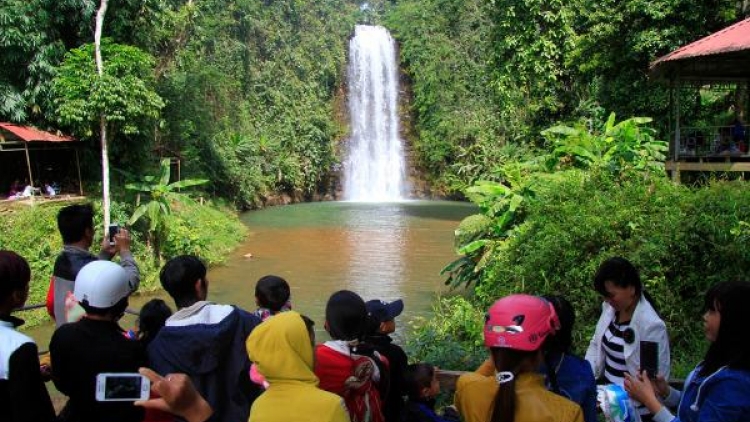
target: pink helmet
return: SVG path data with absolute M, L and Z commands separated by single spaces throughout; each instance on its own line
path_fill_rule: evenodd
M 485 346 L 492 348 L 496 347 L 527 351 L 536 351 L 543 343 L 545 338 L 560 328 L 560 323 L 552 304 L 540 297 L 522 294 L 514 294 L 498 300 L 488 309 L 484 330 Z

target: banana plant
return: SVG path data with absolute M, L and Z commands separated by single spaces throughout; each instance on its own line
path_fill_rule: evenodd
M 604 168 L 614 172 L 632 169 L 639 171 L 663 171 L 664 167 L 665 153 L 668 149 L 667 143 L 654 138 L 654 129 L 647 126 L 653 119 L 646 117 L 633 117 L 617 123 L 615 113 L 611 113 L 600 131 L 591 131 L 582 124 L 571 126 L 560 125 L 549 128 L 540 133 L 553 144 L 554 148 L 547 164 L 550 170 L 559 165 L 570 165 L 582 168 Z
M 503 172 L 509 185 L 488 181 L 480 181 L 466 190 L 466 196 L 480 208 L 481 213 L 467 217 L 460 224 L 455 234 L 459 242 L 456 252 L 461 256 L 441 270 L 441 274 L 448 274 L 445 284 L 455 288 L 462 285 L 467 287 L 478 282 L 486 265 L 497 248 L 507 239 L 511 236 L 521 220 L 519 216 L 522 206 L 528 198 L 533 197 L 533 192 L 528 184 L 511 169 L 506 167 Z
M 192 201 L 187 194 L 180 193 L 180 189 L 204 184 L 209 181 L 205 179 L 186 179 L 170 183 L 170 159 L 162 159 L 160 166 L 160 176 L 143 176 L 143 182 L 125 184 L 127 189 L 148 195 L 148 201 L 137 206 L 128 223 L 131 225 L 143 218 L 148 219 L 148 229 L 149 241 L 153 247 L 155 258 L 161 262 L 161 250 L 160 246 L 166 238 L 168 231 L 167 216 L 171 214 L 172 205 L 177 202 Z

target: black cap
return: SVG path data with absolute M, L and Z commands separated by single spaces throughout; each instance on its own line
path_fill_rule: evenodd
M 366 303 L 366 308 L 369 316 L 382 323 L 388 321 L 393 320 L 402 313 L 404 305 L 402 300 L 399 299 L 389 303 L 381 300 L 371 300 Z

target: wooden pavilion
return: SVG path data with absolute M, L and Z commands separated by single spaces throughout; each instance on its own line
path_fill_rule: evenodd
M 750 172 L 750 155 L 747 148 L 750 127 L 745 120 L 744 125 L 744 146 L 736 146 L 733 139 L 738 128 L 733 126 L 697 127 L 683 126 L 680 117 L 680 95 L 674 95 L 675 91 L 684 86 L 733 88 L 745 98 L 738 98 L 736 114 L 740 119 L 747 116 L 746 109 L 742 110 L 742 105 L 747 108 L 750 103 L 750 17 L 722 30 L 684 46 L 651 62 L 649 75 L 652 80 L 664 80 L 669 82 L 674 120 L 674 130 L 670 145 L 670 158 L 666 163 L 666 169 L 672 173 L 673 179 L 679 181 L 681 171 L 691 171 Z
M 29 183 L 33 186 L 36 179 L 33 171 L 31 151 L 42 153 L 56 154 L 56 151 L 65 150 L 73 152 L 76 165 L 78 184 L 78 191 L 79 195 L 83 195 L 79 154 L 77 148 L 79 144 L 74 138 L 43 131 L 33 127 L 4 122 L 0 122 L 0 152 L 23 152 L 25 157 L 26 169 Z M 39 174 L 35 175 L 39 178 Z

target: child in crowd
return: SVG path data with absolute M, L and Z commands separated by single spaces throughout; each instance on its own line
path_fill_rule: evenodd
M 587 361 L 573 354 L 572 350 L 573 338 L 573 326 L 575 322 L 575 313 L 569 301 L 561 296 L 542 296 L 555 308 L 555 312 L 560 320 L 560 329 L 552 335 L 547 338 L 542 349 L 544 353 L 544 363 L 540 371 L 546 376 L 547 389 L 577 403 L 582 409 L 585 422 L 597 422 L 596 405 L 596 383 L 593 370 Z M 477 371 L 485 376 L 492 376 L 495 372 L 495 366 L 491 359 L 487 359 Z
M 553 305 L 560 322 L 560 329 L 546 341 L 543 347 L 547 389 L 560 395 L 580 405 L 583 411 L 585 422 L 597 422 L 597 388 L 592 368 L 588 362 L 572 353 L 572 334 L 575 321 L 575 313 L 569 301 L 563 297 L 550 295 L 542 297 Z
M 170 259 L 160 271 L 161 285 L 173 299 L 177 309 L 147 347 L 150 367 L 159 374 L 182 373 L 189 375 L 193 384 L 214 410 L 211 422 L 234 422 L 247 420 L 252 403 L 260 392 L 249 379 L 250 362 L 246 352 L 245 343 L 250 333 L 261 321 L 256 316 L 234 306 L 219 304 L 208 300 L 209 288 L 206 265 L 196 256 L 182 255 Z
M 577 404 L 547 390 L 544 384 L 544 376 L 538 373 L 543 357 L 542 347 L 546 339 L 558 329 L 560 324 L 553 306 L 547 301 L 539 297 L 519 294 L 505 297 L 495 302 L 488 311 L 484 329 L 484 341 L 490 352 L 496 373 L 493 378 L 476 373 L 468 373 L 459 377 L 456 385 L 455 404 L 464 422 L 583 422 L 583 413 Z
M 572 353 L 572 332 L 575 321 L 575 313 L 569 301 L 563 297 L 550 295 L 542 297 L 552 304 L 560 322 L 560 329 L 546 340 L 543 347 L 544 361 L 540 370 L 546 377 L 546 385 L 549 390 L 566 398 L 580 405 L 584 413 L 584 422 L 597 422 L 597 389 L 591 366 L 588 362 Z M 486 376 L 493 376 L 495 371 L 494 362 L 488 358 L 476 372 Z
M 436 368 L 433 365 L 426 363 L 409 364 L 404 375 L 404 388 L 408 397 L 408 401 L 406 405 L 404 422 L 458 422 L 460 419 L 454 407 L 447 407 L 443 416 L 438 415 L 434 409 L 436 396 L 440 393 L 440 386 L 437 376 Z
M 342 398 L 332 393 L 317 388 L 318 379 L 313 371 L 314 324 L 311 320 L 291 310 L 270 319 L 256 328 L 247 339 L 246 346 L 250 358 L 268 380 L 268 389 L 252 405 L 249 422 L 304 422 L 313 420 L 321 422 L 348 422 L 349 420 Z
M 368 314 L 368 329 L 365 338 L 366 343 L 373 346 L 375 350 L 387 359 L 389 368 L 389 387 L 384 399 L 384 406 L 383 410 L 386 421 L 398 421 L 403 412 L 404 406 L 403 398 L 405 394 L 404 387 L 404 375 L 408 362 L 406 354 L 401 347 L 395 344 L 389 334 L 395 333 L 396 325 L 395 318 L 402 313 L 404 306 L 403 301 L 399 299 L 389 303 L 381 300 L 371 300 L 366 303 L 366 307 Z
M 365 304 L 361 297 L 354 292 L 344 290 L 334 293 L 328 300 L 325 312 L 325 328 L 332 339 L 316 347 L 315 352 L 315 373 L 320 380 L 319 388 L 338 394 L 343 397 L 352 422 L 384 422 L 381 397 L 378 387 L 387 375 L 387 366 L 380 359 L 380 355 L 362 341 L 365 331 L 367 316 Z
M 139 314 L 138 323 L 138 330 L 137 339 L 142 342 L 145 348 L 155 338 L 158 333 L 165 325 L 166 321 L 173 313 L 171 308 L 162 299 L 153 299 L 143 305 Z
M 273 275 L 268 275 L 259 279 L 256 284 L 255 291 L 256 304 L 259 306 L 255 313 L 263 322 L 269 317 L 281 312 L 292 310 L 290 299 L 290 288 L 286 280 L 280 277 Z
M 51 422 L 56 420 L 53 407 L 41 376 L 37 346 L 31 338 L 17 331 L 17 327 L 23 324 L 23 320 L 11 316 L 11 312 L 23 306 L 27 300 L 31 275 L 30 267 L 24 258 L 12 251 L 0 251 L 0 407 L 3 421 L 12 422 Z
M 152 299 L 141 307 L 138 319 L 138 331 L 136 337 L 145 349 L 158 333 L 165 325 L 166 321 L 173 313 L 170 307 L 162 299 Z M 174 421 L 174 417 L 170 413 L 157 409 L 145 408 L 145 413 L 143 422 L 170 422 Z M 159 398 L 158 394 L 151 392 L 151 398 Z

